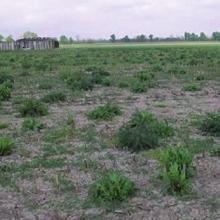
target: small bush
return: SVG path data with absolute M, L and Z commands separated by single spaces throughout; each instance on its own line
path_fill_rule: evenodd
M 125 200 L 131 195 L 135 192 L 135 190 L 134 183 L 132 182 L 127 178 L 123 176 L 117 172 L 112 171 L 107 173 L 101 178 L 101 179 L 97 181 L 90 187 L 89 191 L 89 195 L 92 200 L 96 203 L 109 202 L 121 201 Z
M 200 85 L 194 83 L 190 83 L 190 84 L 185 85 L 183 88 L 184 91 L 188 91 L 192 92 L 197 91 L 201 91 L 202 89 Z
M 26 117 L 29 116 L 33 117 L 40 116 L 44 116 L 48 114 L 48 111 L 47 106 L 46 106 L 41 102 L 39 100 L 33 99 L 29 99 L 27 100 L 26 100 L 20 108 L 19 111 L 22 117 Z
M 0 122 L 0 129 L 4 129 L 8 128 L 9 125 L 7 124 L 8 123 Z
M 49 103 L 62 102 L 66 101 L 66 95 L 60 92 L 52 92 L 52 93 L 45 95 L 42 99 L 43 102 Z
M 66 81 L 69 86 L 70 86 L 73 91 L 80 90 L 86 90 L 84 91 L 92 90 L 94 86 L 94 84 L 93 80 L 91 76 L 83 73 L 80 73 L 76 74 L 67 78 Z
M 1 84 L 0 87 L 0 101 L 5 101 L 10 99 L 11 97 L 11 88 L 7 85 L 4 83 L 5 84 Z
M 144 82 L 138 81 L 134 81 L 134 82 L 131 86 L 131 88 L 132 92 L 137 93 L 142 93 L 147 91 L 148 89 L 148 87 L 146 83 Z
M 43 124 L 38 121 L 34 118 L 28 118 L 24 120 L 22 124 L 22 126 L 23 130 L 27 131 L 28 130 L 34 131 L 35 130 L 39 130 L 43 128 L 44 126 Z
M 12 138 L 6 137 L 0 137 L 0 156 L 3 156 L 11 154 L 12 151 L 13 143 L 11 139 Z
M 106 105 L 97 107 L 97 108 L 92 111 L 88 113 L 88 117 L 91 119 L 96 119 L 109 120 L 116 116 L 121 115 L 122 113 L 119 107 L 119 106 L 116 105 L 111 103 L 107 103 Z
M 49 81 L 43 81 L 39 84 L 38 88 L 42 90 L 47 90 L 52 89 L 52 83 Z
M 198 126 L 201 131 L 215 135 L 219 136 L 220 134 L 220 112 L 214 112 L 210 113 L 207 113 L 201 121 L 199 121 Z
M 191 188 L 190 180 L 189 180 L 192 175 L 194 170 L 192 164 L 192 156 L 186 148 L 180 147 L 169 147 L 161 152 L 159 157 L 161 165 L 162 165 L 163 169 L 161 173 L 161 176 L 163 180 L 166 185 L 166 190 L 170 193 L 176 195 L 174 194 L 182 195 L 189 192 Z
M 150 72 L 142 71 L 138 73 L 137 76 L 140 81 L 146 82 L 152 80 L 154 78 L 154 74 Z
M 220 146 L 219 146 L 217 147 L 216 147 L 210 150 L 210 156 L 215 157 L 220 157 Z
M 148 112 L 142 111 L 138 111 L 133 114 L 133 115 L 131 119 L 124 125 L 120 128 L 117 134 L 118 140 L 118 146 L 120 147 L 127 148 L 133 151 L 137 151 L 149 149 L 154 148 L 158 146 L 160 142 L 160 140 L 173 134 L 173 129 L 164 121 L 160 121 L 156 119 L 154 115 Z
M 14 82 L 13 76 L 10 75 L 5 73 L 4 73 L 0 73 L 0 84 L 7 83 L 5 82 L 10 82 L 12 85 Z

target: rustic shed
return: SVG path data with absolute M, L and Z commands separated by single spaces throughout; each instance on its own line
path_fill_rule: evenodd
M 30 39 L 23 38 L 25 39 L 20 39 L 14 42 L 10 43 L 4 42 L 0 42 L 0 50 L 15 50 L 26 49 L 39 50 L 48 49 L 59 48 L 59 43 L 56 39 L 52 38 L 28 38 Z

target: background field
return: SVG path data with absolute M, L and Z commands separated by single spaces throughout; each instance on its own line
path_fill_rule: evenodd
M 208 219 L 219 219 L 220 213 L 220 176 L 219 157 L 210 153 L 214 149 L 220 145 L 220 139 L 219 134 L 211 134 L 200 130 L 197 125 L 206 113 L 220 111 L 220 44 L 216 43 L 182 43 L 175 44 L 96 44 L 64 46 L 60 49 L 47 51 L 25 51 L 0 53 L 0 77 L 7 76 L 13 83 L 10 96 L 1 101 L 0 112 L 0 137 L 10 137 L 13 142 L 12 154 L 0 156 L 0 219 L 89 219 L 155 219 L 159 220 L 172 219 L 193 219 L 197 220 Z M 154 114 L 158 120 L 164 120 L 174 129 L 174 135 L 160 142 L 157 148 L 141 150 L 137 153 L 117 147 L 117 133 L 119 128 L 128 121 L 136 110 L 145 110 Z M 182 196 L 166 193 L 166 186 L 158 176 L 161 168 L 158 162 L 159 152 L 169 146 L 181 146 L 185 146 L 194 157 L 193 162 L 196 172 L 192 179 L 192 193 L 187 193 Z M 134 194 L 124 201 L 114 204 L 98 205 L 88 200 L 89 187 L 109 170 L 116 170 L 134 182 L 136 190 Z M 26 104 L 26 99 L 38 100 L 42 104 L 48 108 L 48 114 L 34 118 L 38 122 L 23 122 L 27 119 L 21 108 Z M 118 106 L 121 111 L 118 115 L 107 120 L 90 118 L 88 112 L 107 103 L 112 103 Z M 144 77 L 139 76 L 144 72 Z

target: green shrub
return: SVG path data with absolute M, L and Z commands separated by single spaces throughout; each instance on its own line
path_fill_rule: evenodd
M 43 102 L 49 103 L 62 102 L 66 101 L 66 95 L 61 92 L 52 92 L 49 94 L 45 95 L 42 99 Z
M 7 137 L 0 137 L 0 156 L 3 156 L 11 154 L 13 145 L 13 140 L 12 142 L 11 138 Z
M 170 147 L 166 149 L 161 151 L 159 156 L 160 164 L 162 165 L 162 169 L 161 176 L 166 186 L 166 189 L 169 193 L 174 194 L 182 195 L 190 191 L 191 187 L 190 180 L 190 178 L 193 174 L 192 156 L 186 148 L 182 147 Z
M 39 82 L 41 83 L 39 84 L 38 88 L 42 90 L 47 90 L 52 89 L 52 83 L 51 82 L 46 80 L 46 81 Z
M 29 116 L 33 117 L 40 116 L 44 116 L 48 114 L 48 111 L 47 106 L 46 106 L 41 102 L 39 100 L 33 99 L 27 99 L 20 108 L 19 111 L 22 117 L 26 117 Z
M 94 86 L 94 83 L 92 77 L 90 75 L 83 73 L 76 73 L 76 74 L 69 76 L 66 80 L 67 84 L 70 86 L 73 91 L 79 90 L 83 90 L 87 91 L 88 90 L 92 90 Z
M 131 88 L 132 92 L 137 93 L 142 93 L 147 91 L 148 89 L 148 87 L 146 83 L 144 82 L 139 81 L 137 80 L 136 82 L 135 80 L 131 86 Z
M 210 150 L 210 156 L 215 157 L 220 157 L 220 146 L 216 146 L 218 147 L 214 147 L 214 148 Z
M 102 106 L 100 106 L 96 108 L 92 111 L 88 113 L 88 117 L 91 119 L 95 119 L 110 120 L 114 117 L 122 114 L 121 110 L 120 110 L 119 106 L 116 105 L 111 103 L 108 103 Z
M 10 82 L 12 85 L 14 82 L 13 76 L 10 75 L 6 73 L 0 73 L 0 84 L 7 83 L 5 82 Z
M 4 129 L 8 128 L 9 125 L 7 124 L 8 123 L 0 122 L 0 129 Z
M 32 130 L 30 131 L 38 130 L 42 129 L 44 126 L 43 124 L 34 118 L 28 118 L 24 120 L 22 124 L 23 131 L 24 130 Z
M 118 140 L 118 146 L 120 147 L 127 148 L 133 151 L 137 151 L 149 149 L 157 147 L 160 143 L 161 139 L 171 136 L 173 133 L 173 129 L 164 121 L 160 121 L 151 113 L 143 111 L 138 111 L 133 114 L 133 115 L 131 119 L 124 125 L 120 128 L 117 134 Z
M 191 91 L 192 92 L 197 91 L 201 91 L 202 89 L 200 85 L 193 83 L 191 83 L 186 85 L 183 87 L 184 92 L 185 91 Z
M 152 80 L 154 78 L 154 74 L 150 72 L 142 71 L 140 71 L 137 75 L 137 76 L 140 81 L 144 81 L 144 82 Z
M 204 132 L 219 136 L 220 134 L 220 112 L 214 112 L 210 113 L 207 113 L 198 124 L 200 130 Z
M 11 97 L 11 88 L 7 86 L 4 82 L 4 84 L 1 84 L 0 87 L 0 101 L 5 101 L 10 99 Z
M 127 178 L 118 173 L 119 172 L 110 171 L 105 174 L 101 179 L 97 181 L 90 187 L 89 191 L 89 195 L 92 200 L 96 203 L 100 204 L 103 202 L 110 202 L 121 201 L 125 200 L 135 192 L 135 190 L 134 183 L 132 182 Z

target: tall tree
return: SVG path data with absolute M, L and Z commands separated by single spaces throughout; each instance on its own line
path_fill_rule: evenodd
M 72 44 L 74 43 L 74 41 L 72 37 L 69 38 L 69 43 Z
M 201 32 L 199 38 L 199 40 L 204 41 L 208 39 L 208 38 L 204 32 Z
M 113 33 L 110 37 L 110 40 L 113 44 L 116 40 L 116 35 L 114 34 Z
M 60 43 L 63 44 L 68 44 L 69 42 L 69 40 L 67 36 L 63 35 L 61 36 L 60 37 Z
M 149 37 L 150 41 L 153 41 L 153 36 L 154 38 L 153 34 L 150 34 Z
M 127 34 L 125 37 L 121 39 L 121 41 L 126 42 L 130 42 L 130 39 Z
M 14 41 L 13 37 L 14 36 L 10 35 L 8 36 L 7 36 L 5 40 L 6 40 L 6 42 L 10 43 Z
M 28 31 L 27 30 L 24 34 L 23 32 L 23 38 L 27 39 L 28 38 L 32 38 L 30 39 L 37 38 L 38 37 L 37 33 L 32 32 Z
M 213 40 L 220 40 L 220 32 L 213 32 L 212 36 Z
M 136 38 L 136 41 L 139 42 L 145 42 L 147 39 L 145 35 L 144 34 L 140 34 L 142 35 L 138 35 Z
M 0 34 L 0 41 L 3 41 L 4 39 L 3 35 Z

